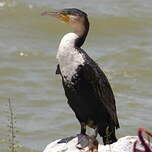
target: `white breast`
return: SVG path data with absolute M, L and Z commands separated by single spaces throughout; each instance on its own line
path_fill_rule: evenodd
M 57 58 L 59 62 L 61 72 L 65 80 L 66 79 L 67 81 L 71 81 L 72 76 L 76 74 L 76 70 L 79 65 L 83 65 L 84 64 L 84 60 L 83 55 L 78 52 L 74 46 L 75 42 L 75 40 L 79 37 L 74 33 L 69 33 L 65 35 L 62 39 L 60 43 L 57 55 Z

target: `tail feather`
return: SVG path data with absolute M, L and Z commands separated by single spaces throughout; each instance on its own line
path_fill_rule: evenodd
M 117 139 L 115 135 L 115 129 L 113 126 L 112 128 L 107 126 L 107 127 L 98 128 L 98 132 L 101 137 L 102 135 L 104 145 L 109 144 L 111 144 L 117 141 Z

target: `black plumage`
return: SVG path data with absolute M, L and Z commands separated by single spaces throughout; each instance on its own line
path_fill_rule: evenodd
M 119 124 L 117 116 L 115 100 L 113 92 L 107 78 L 104 73 L 96 63 L 89 57 L 85 51 L 81 49 L 81 47 L 85 40 L 89 30 L 89 23 L 88 18 L 86 13 L 77 9 L 73 8 L 71 9 L 64 9 L 57 12 L 46 12 L 42 15 L 50 15 L 57 18 L 70 24 L 74 30 L 74 34 L 76 38 L 74 44 L 70 44 L 71 49 L 71 50 L 67 46 L 69 44 L 71 37 L 69 38 L 64 45 L 62 41 L 63 46 L 58 58 L 59 64 L 57 67 L 56 74 L 60 74 L 62 78 L 62 81 L 66 96 L 68 100 L 68 103 L 74 112 L 81 125 L 81 134 L 86 134 L 86 125 L 96 130 L 95 131 L 95 138 L 98 132 L 103 138 L 104 144 L 110 144 L 117 141 L 115 134 L 115 129 L 119 128 Z M 71 79 L 67 80 L 66 76 L 62 74 L 62 69 L 60 69 L 60 63 L 63 69 L 67 68 L 63 61 L 61 63 L 61 59 L 68 60 L 72 62 L 71 58 L 75 58 L 80 56 L 83 58 L 84 62 L 79 64 L 76 68 L 76 72 L 73 74 Z M 71 55 L 69 51 L 73 51 L 77 54 L 77 56 Z M 69 52 L 70 57 L 65 57 L 64 50 L 67 56 L 67 52 Z M 71 63 L 68 64 L 68 69 L 70 65 L 73 69 L 73 67 Z M 68 51 L 66 49 L 67 47 Z
M 83 50 L 79 48 L 78 51 L 85 56 L 85 61 L 84 65 L 81 65 L 78 67 L 76 75 L 74 75 L 72 79 L 72 83 L 70 82 L 64 81 L 64 79 L 60 71 L 59 64 L 57 70 L 56 74 L 61 74 L 62 78 L 62 81 L 65 92 L 65 94 L 68 100 L 68 103 L 72 109 L 75 113 L 76 116 L 80 123 L 81 124 L 85 123 L 87 125 L 92 128 L 96 129 L 96 127 L 98 132 L 103 138 L 104 145 L 105 144 L 110 144 L 117 141 L 115 134 L 115 129 L 119 128 L 119 124 L 116 111 L 115 99 L 113 93 L 113 92 L 107 78 L 104 73 L 100 68 Z M 81 133 L 83 133 L 83 128 L 81 128 Z

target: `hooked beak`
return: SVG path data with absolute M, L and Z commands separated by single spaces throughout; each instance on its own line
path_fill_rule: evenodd
M 49 16 L 54 17 L 60 20 L 65 22 L 69 22 L 70 19 L 69 16 L 64 14 L 60 12 L 44 12 L 40 14 L 43 16 Z

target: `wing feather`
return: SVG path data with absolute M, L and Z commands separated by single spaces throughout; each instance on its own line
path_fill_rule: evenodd
M 117 129 L 118 127 L 119 129 L 119 124 L 117 116 L 115 100 L 113 92 L 109 82 L 105 74 L 104 73 L 96 63 L 90 58 L 89 62 L 84 65 L 86 67 L 84 68 L 83 69 L 83 74 L 84 79 L 85 79 L 92 85 L 94 92 L 94 93 L 99 100 L 104 105 L 112 119 Z

